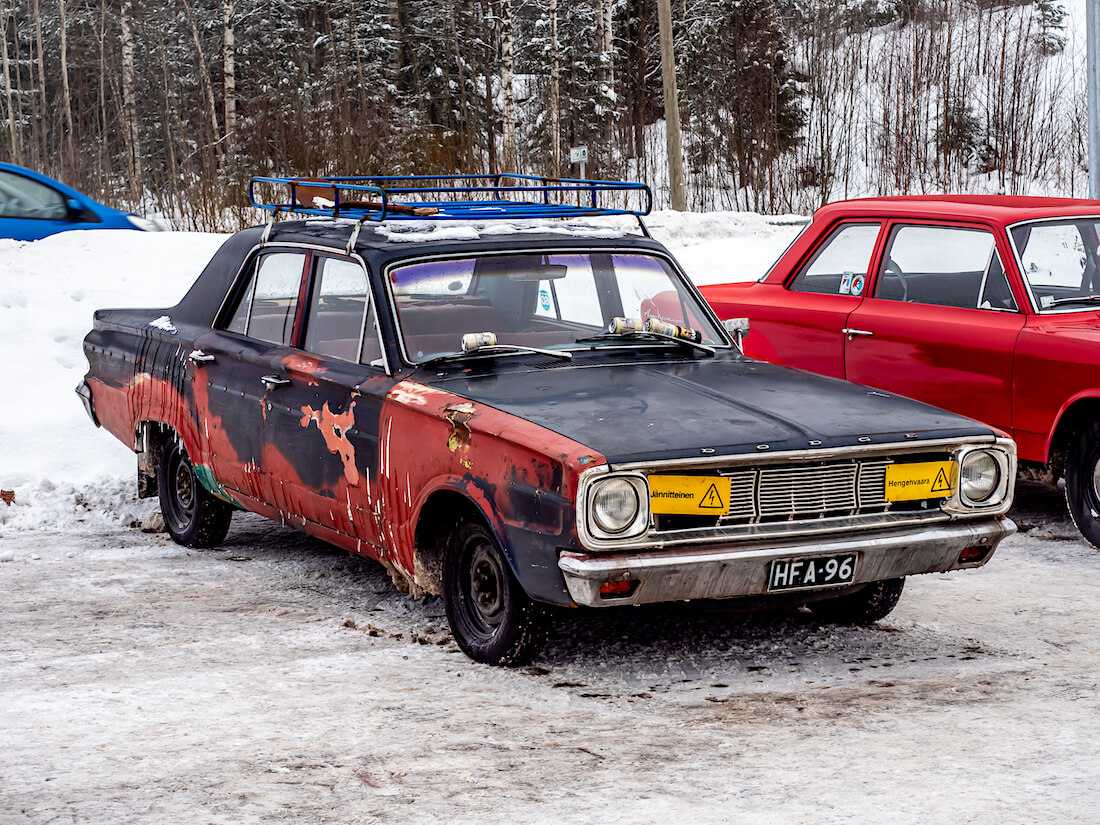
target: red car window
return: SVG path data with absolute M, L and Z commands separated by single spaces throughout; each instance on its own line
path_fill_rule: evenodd
M 862 295 L 865 286 L 867 273 L 880 229 L 880 223 L 843 224 L 835 229 L 796 276 L 789 288 L 794 291 L 827 294 Z
M 893 230 L 875 287 L 875 298 L 962 308 L 977 308 L 1016 309 L 996 248 L 993 234 L 985 229 L 927 225 L 901 225 Z

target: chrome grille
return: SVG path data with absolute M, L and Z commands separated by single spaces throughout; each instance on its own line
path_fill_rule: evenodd
M 718 471 L 730 481 L 729 511 L 717 520 L 720 525 L 807 521 L 824 518 L 889 511 L 890 505 L 885 499 L 886 468 L 893 463 L 889 458 L 864 461 L 848 461 L 825 464 L 794 466 L 788 465 Z M 683 523 L 665 516 L 658 523 L 658 529 L 676 529 Z
M 840 511 L 854 510 L 857 505 L 855 484 L 858 466 L 854 464 L 819 467 L 767 468 L 760 470 L 758 493 L 758 515 L 762 518 L 785 516 L 791 518 Z

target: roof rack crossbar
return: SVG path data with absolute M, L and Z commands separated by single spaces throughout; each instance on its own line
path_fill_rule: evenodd
M 582 217 L 649 214 L 653 207 L 652 191 L 643 183 L 586 179 L 552 178 L 506 173 L 493 174 L 327 177 L 252 177 L 248 190 L 249 202 L 253 207 L 273 213 L 290 212 L 319 217 L 351 218 L 359 222 L 416 219 L 453 220 L 492 220 Z M 618 195 L 620 200 L 641 199 L 640 209 L 601 203 L 601 199 Z M 288 193 L 289 202 L 281 201 Z

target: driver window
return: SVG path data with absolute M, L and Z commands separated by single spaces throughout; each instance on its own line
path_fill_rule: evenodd
M 305 349 L 311 353 L 370 364 L 382 358 L 374 315 L 370 308 L 368 284 L 365 269 L 356 261 L 325 257 L 317 259 L 316 274 L 306 324 Z
M 893 232 L 880 271 L 875 291 L 875 298 L 962 308 L 987 308 L 1016 309 L 996 248 L 993 235 L 987 230 L 945 226 L 909 225 L 897 227 Z
M 64 221 L 69 215 L 67 200 L 60 192 L 48 186 L 24 176 L 5 171 L 0 171 L 0 218 L 14 218 Z
M 834 230 L 829 237 L 799 273 L 789 287 L 792 291 L 824 294 L 861 296 L 866 282 L 866 276 L 881 226 L 878 222 L 872 224 L 845 224 Z

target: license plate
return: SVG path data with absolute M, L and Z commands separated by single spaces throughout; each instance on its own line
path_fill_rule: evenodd
M 822 557 L 776 560 L 770 563 L 767 588 L 769 592 L 803 589 L 853 583 L 858 558 L 856 553 Z

